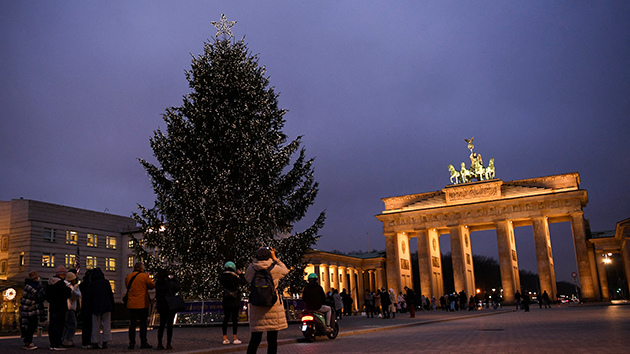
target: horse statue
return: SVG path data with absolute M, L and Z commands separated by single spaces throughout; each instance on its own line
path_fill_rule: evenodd
M 494 158 L 490 158 L 488 166 L 489 167 L 485 168 L 485 178 L 488 180 L 494 178 L 495 176 Z
M 450 174 L 450 179 L 451 183 L 457 184 L 460 183 L 460 179 L 461 175 L 460 172 L 456 171 L 453 165 L 449 163 L 448 167 Z M 453 182 L 453 178 L 455 178 L 455 182 Z
M 464 162 L 462 162 L 461 165 L 460 175 L 462 183 L 467 183 L 471 181 L 471 174 L 469 170 L 467 170 Z

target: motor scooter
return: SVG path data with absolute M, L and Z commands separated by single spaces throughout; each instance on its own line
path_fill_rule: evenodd
M 338 336 L 339 330 L 339 326 L 336 319 L 336 314 L 333 308 L 332 310 L 331 319 L 331 323 L 330 327 L 325 326 L 326 320 L 324 314 L 316 311 L 305 310 L 302 314 L 301 322 L 302 320 L 301 330 L 305 339 L 309 342 L 314 342 L 317 336 L 326 336 L 330 339 L 334 339 Z

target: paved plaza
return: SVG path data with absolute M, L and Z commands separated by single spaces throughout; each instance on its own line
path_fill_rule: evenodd
M 424 353 L 624 353 L 630 352 L 630 306 L 577 306 L 557 305 L 550 309 L 532 308 L 530 312 L 515 311 L 510 307 L 502 310 L 484 309 L 474 312 L 446 312 L 440 311 L 418 312 L 416 318 L 410 319 L 407 314 L 400 315 L 395 319 L 369 319 L 357 316 L 346 318 L 340 321 L 341 335 L 333 341 L 321 336 L 315 343 L 303 343 L 298 324 L 290 324 L 288 329 L 279 332 L 279 353 L 416 353 L 420 351 Z M 167 353 L 244 353 L 249 339 L 249 328 L 242 325 L 239 329 L 239 337 L 244 343 L 240 345 L 221 345 L 221 327 L 186 327 L 174 329 L 173 350 Z M 132 353 L 127 348 L 127 330 L 116 330 L 107 353 Z M 0 338 L 0 354 L 22 352 L 20 338 L 14 337 Z M 45 335 L 34 339 L 35 344 L 48 352 L 48 339 Z M 155 346 L 157 330 L 151 330 L 148 335 L 150 343 Z M 78 348 L 66 351 L 75 353 L 88 351 Z M 138 354 L 155 351 L 135 349 Z M 258 353 L 267 353 L 263 343 Z M 78 335 L 75 342 L 81 341 Z

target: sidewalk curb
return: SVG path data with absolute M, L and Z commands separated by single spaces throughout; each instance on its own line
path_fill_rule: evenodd
M 471 315 L 420 321 L 402 324 L 362 329 L 339 333 L 338 337 L 342 337 L 381 331 L 429 324 L 443 322 L 453 321 L 471 318 L 495 315 L 515 312 L 518 310 L 499 310 L 495 312 L 475 314 Z M 242 344 L 240 345 L 233 345 L 220 348 L 216 348 L 179 352 L 176 354 L 215 354 L 230 353 L 247 350 L 248 344 Z M 304 338 L 299 337 L 294 338 L 278 340 L 278 346 L 297 343 L 301 342 Z M 267 347 L 267 342 L 261 342 L 258 349 Z

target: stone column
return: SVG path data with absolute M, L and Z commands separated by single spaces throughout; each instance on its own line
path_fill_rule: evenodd
M 336 265 L 331 265 L 330 267 L 331 281 L 331 289 L 333 288 L 339 290 L 339 273 L 338 266 Z
M 630 239 L 623 239 L 622 242 L 621 253 L 621 257 L 624 267 L 623 267 L 625 275 L 626 283 L 626 287 L 623 291 L 626 298 L 630 295 L 626 292 L 630 290 Z
M 358 296 L 357 285 L 355 279 L 355 274 L 356 272 L 354 268 L 350 267 L 348 267 L 349 279 L 350 277 L 348 292 L 349 290 L 350 295 L 353 299 L 353 303 L 356 309 L 357 307 L 358 309 Z
M 557 298 L 557 291 L 551 244 L 549 234 L 548 221 L 547 217 L 539 217 L 533 219 L 533 230 L 535 245 L 537 261 L 540 286 L 540 293 L 546 290 L 552 300 Z
M 602 301 L 610 301 L 611 299 L 606 274 L 606 265 L 604 262 L 604 258 L 601 251 L 595 254 L 595 258 L 599 279 L 600 288 L 602 293 Z
M 597 270 L 597 266 L 595 258 L 595 252 L 594 245 L 587 241 L 588 254 L 590 267 L 591 267 L 591 273 L 593 276 L 593 283 L 595 298 L 596 301 L 602 301 L 602 294 L 599 279 L 599 275 Z
M 590 301 L 596 300 L 593 275 L 591 271 L 590 261 L 588 256 L 588 252 L 586 236 L 585 225 L 582 212 L 570 214 L 571 218 L 571 224 L 575 248 L 578 271 L 579 278 L 581 289 L 581 300 Z
M 340 277 L 339 286 L 339 290 L 340 294 L 344 287 L 348 293 L 350 291 L 349 287 L 349 283 L 347 279 L 347 267 L 345 266 L 339 266 L 339 279 Z
M 399 248 L 397 242 L 397 233 L 384 233 L 386 241 L 386 260 L 387 282 L 390 288 L 393 288 L 397 293 L 402 290 L 401 283 L 401 274 L 400 263 Z
M 364 297 L 365 287 L 364 282 L 363 269 L 359 268 L 358 270 L 357 268 L 357 276 L 358 284 L 357 291 L 358 295 L 356 301 L 357 299 L 357 307 L 360 313 L 361 309 L 362 310 L 364 302 Z
M 520 289 L 520 281 L 518 273 L 518 265 L 516 257 L 516 251 L 513 236 L 513 225 L 511 221 L 505 220 L 496 223 L 497 240 L 498 248 L 503 296 L 506 304 L 513 304 L 515 291 Z
M 329 266 L 326 264 L 321 264 L 320 266 L 320 270 L 323 274 L 322 280 L 322 284 L 321 285 L 325 292 L 328 292 L 330 289 L 330 273 Z
M 420 293 L 422 294 L 435 295 L 435 289 L 433 289 L 431 257 L 430 247 L 430 239 L 426 230 L 421 230 L 417 232 L 418 260 L 420 283 Z
M 449 227 L 452 253 L 454 285 L 456 292 L 465 291 L 467 295 L 473 294 L 475 290 L 474 285 L 474 270 L 472 262 L 472 255 L 469 238 L 469 232 L 466 226 L 459 226 Z
M 375 277 L 374 270 L 370 269 L 369 271 L 368 269 L 368 285 L 365 287 L 368 289 L 372 292 L 375 292 L 374 277 Z
M 377 286 L 379 289 L 385 287 L 385 283 L 384 280 L 385 280 L 383 268 L 377 268 L 376 271 L 376 282 Z

